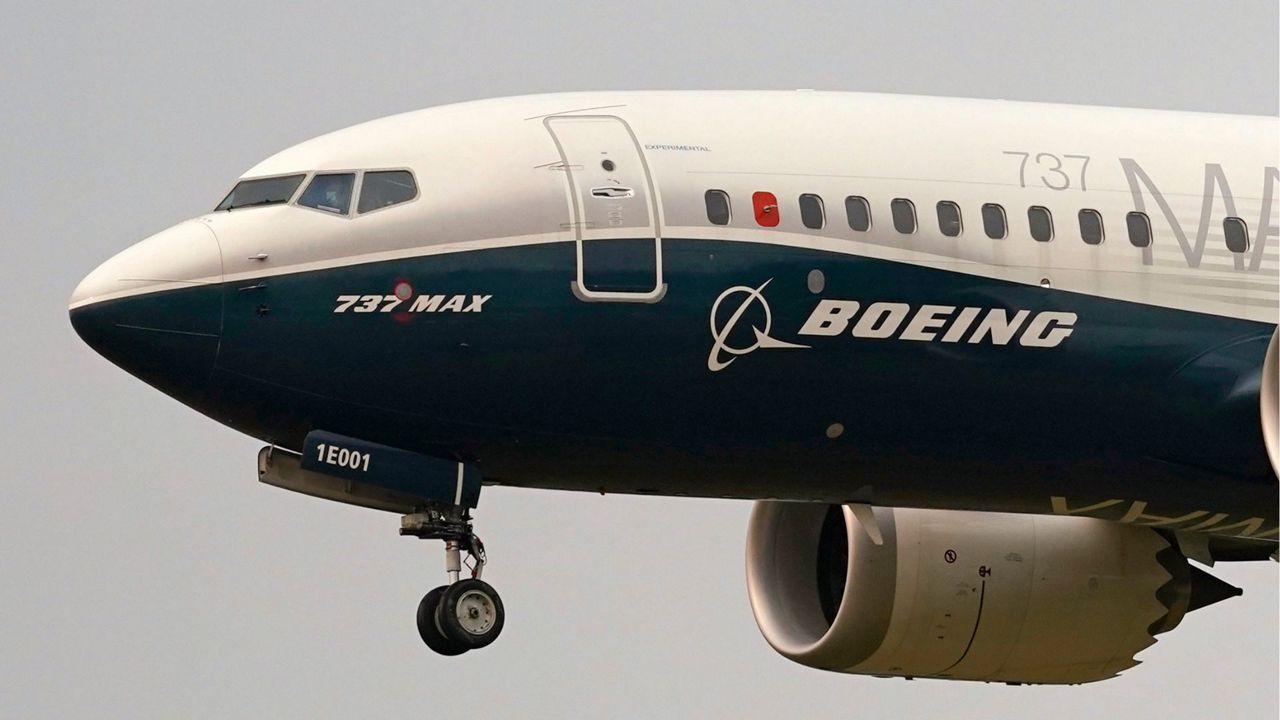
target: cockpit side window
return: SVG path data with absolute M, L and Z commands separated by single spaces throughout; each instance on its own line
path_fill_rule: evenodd
M 290 200 L 305 176 L 300 174 L 286 176 L 245 180 L 239 182 L 214 210 L 220 211 L 246 207 L 286 203 Z
M 360 214 L 408 201 L 417 197 L 417 188 L 413 175 L 407 171 L 372 171 L 364 173 L 357 210 Z
M 346 216 L 350 208 L 355 175 L 351 173 L 341 173 L 337 174 L 316 174 L 298 201 L 299 205 Z

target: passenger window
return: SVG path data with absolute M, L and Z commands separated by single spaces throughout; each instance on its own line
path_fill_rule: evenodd
M 705 202 L 708 221 L 715 225 L 728 225 L 731 217 L 729 195 L 723 190 L 708 190 L 705 194 Z
M 868 231 L 871 225 L 871 220 L 868 201 L 865 198 L 857 196 L 850 196 L 845 198 L 845 206 L 850 228 L 856 231 L 863 232 Z
M 950 237 L 955 237 L 960 235 L 962 231 L 962 227 L 961 212 L 959 207 L 956 203 L 949 201 L 942 201 L 937 204 L 937 215 L 940 232 L 945 236 Z
M 417 196 L 417 188 L 412 174 L 406 171 L 376 171 L 364 173 L 357 210 L 359 214 L 412 200 Z
M 821 229 L 825 223 L 825 217 L 823 203 L 820 197 L 814 194 L 802 194 L 799 198 L 799 203 L 801 214 L 802 223 L 808 228 L 813 229 Z
M 1007 236 L 1007 225 L 1005 212 L 1002 206 L 997 204 L 989 203 L 983 205 L 981 211 L 985 234 L 992 239 L 1001 239 Z
M 1148 216 L 1143 213 L 1134 211 L 1127 214 L 1126 219 L 1127 227 L 1130 241 L 1133 246 L 1143 248 L 1150 246 L 1152 239 L 1151 225 Z
M 1081 209 L 1078 214 L 1079 226 L 1082 240 L 1087 244 L 1098 245 L 1102 243 L 1104 238 L 1103 220 L 1099 212 L 1092 209 Z
M 915 232 L 916 228 L 916 218 L 914 206 L 910 200 L 902 198 L 898 198 L 891 201 L 891 213 L 895 229 L 900 233 L 907 234 L 911 234 Z
M 1226 243 L 1228 250 L 1234 253 L 1243 253 L 1247 251 L 1249 242 L 1246 223 L 1241 218 L 1235 217 L 1226 217 L 1223 222 L 1224 234 Z
M 758 224 L 764 227 L 776 227 L 779 223 L 779 210 L 776 197 L 773 193 L 761 191 L 752 194 L 753 208 Z
M 354 174 L 345 173 L 343 174 L 321 174 L 314 177 L 298 201 L 300 205 L 337 214 L 347 215 L 350 206 L 351 196 L 354 183 Z
M 1049 242 L 1053 237 L 1053 223 L 1051 213 L 1047 208 L 1040 206 L 1031 206 L 1028 211 L 1028 217 L 1031 234 L 1034 240 L 1041 242 Z

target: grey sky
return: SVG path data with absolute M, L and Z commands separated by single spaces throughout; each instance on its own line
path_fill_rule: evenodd
M 948 3 L 938 8 L 906 3 L 620 3 L 482 5 L 348 2 L 298 6 L 259 2 L 176 5 L 9 3 L 0 22 L 0 199 L 4 244 L 3 360 L 0 501 L 0 716 L 153 717 L 823 717 L 1076 718 L 1083 714 L 1143 718 L 1277 716 L 1277 574 L 1275 565 L 1220 566 L 1219 575 L 1246 588 L 1245 597 L 1192 614 L 1120 679 L 1078 688 L 1026 688 L 841 676 L 803 668 L 775 655 L 758 635 L 745 595 L 742 556 L 748 503 L 487 489 L 477 517 L 493 559 L 488 575 L 507 601 L 507 629 L 494 647 L 459 658 L 438 658 L 420 645 L 412 618 L 420 594 L 443 581 L 439 545 L 397 537 L 398 517 L 306 498 L 257 484 L 253 459 L 259 444 L 196 414 L 109 365 L 76 339 L 66 319 L 65 302 L 77 281 L 103 259 L 152 232 L 212 207 L 237 175 L 273 151 L 328 130 L 399 111 L 479 97 L 578 89 L 808 88 L 920 93 L 1262 114 L 1280 111 L 1276 2 Z

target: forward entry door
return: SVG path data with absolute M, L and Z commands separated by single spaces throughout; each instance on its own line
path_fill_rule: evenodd
M 661 237 L 655 189 L 640 146 L 630 127 L 617 116 L 552 116 L 544 121 L 558 148 L 566 178 L 576 249 L 576 276 L 572 281 L 573 292 L 584 301 L 658 302 L 665 292 L 662 274 Z

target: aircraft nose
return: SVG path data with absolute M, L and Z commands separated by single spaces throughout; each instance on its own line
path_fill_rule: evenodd
M 70 321 L 77 334 L 93 349 L 124 370 L 176 398 L 188 402 L 198 399 L 205 391 L 218 349 L 222 323 L 221 256 L 215 234 L 203 221 L 187 221 L 152 236 L 109 259 L 83 279 L 72 294 L 69 306 Z

